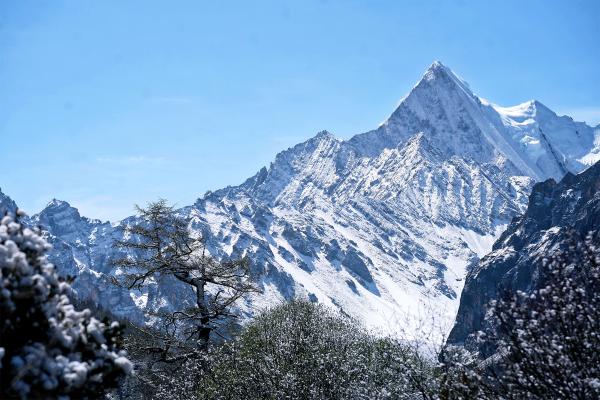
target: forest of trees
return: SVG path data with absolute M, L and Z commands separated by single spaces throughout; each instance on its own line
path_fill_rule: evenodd
M 492 327 L 481 334 L 481 341 L 496 351 L 485 360 L 461 347 L 441 347 L 438 353 L 427 352 L 403 337 L 386 337 L 372 333 L 358 321 L 322 305 L 301 298 L 266 309 L 237 330 L 227 329 L 236 317 L 235 302 L 257 291 L 246 260 L 216 260 L 207 253 L 202 238 L 193 236 L 175 210 L 162 200 L 139 209 L 139 224 L 127 226 L 125 238 L 114 243 L 127 254 L 112 263 L 126 272 L 114 284 L 133 289 L 168 276 L 196 293 L 191 306 L 152 316 L 161 321 L 150 328 L 96 318 L 99 314 L 110 315 L 106 310 L 75 310 L 69 295 L 70 279 L 57 276 L 56 268 L 47 261 L 48 245 L 38 232 L 19 223 L 19 215 L 3 217 L 0 224 L 0 398 L 225 399 L 600 399 L 600 238 L 595 232 L 583 238 L 573 232 L 561 250 L 548 256 L 540 267 L 539 287 L 528 292 L 506 293 L 491 305 Z

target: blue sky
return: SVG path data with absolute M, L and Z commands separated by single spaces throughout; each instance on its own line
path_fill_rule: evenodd
M 191 204 L 207 190 L 240 183 L 274 158 L 276 153 L 325 129 L 344 139 L 381 124 L 433 60 L 440 60 L 469 82 L 475 93 L 501 105 L 512 105 L 534 97 L 556 111 L 593 124 L 600 123 L 600 1 L 301 1 L 213 2 L 191 1 L 21 1 L 0 2 L 0 171 L 0 188 L 30 213 L 37 212 L 53 197 L 69 201 L 89 217 L 114 220 L 131 214 L 133 205 L 162 197 L 181 206 Z

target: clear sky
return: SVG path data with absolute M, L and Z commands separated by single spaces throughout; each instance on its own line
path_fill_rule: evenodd
M 501 105 L 511 105 L 535 98 L 556 111 L 595 125 L 600 122 L 600 1 L 306 1 L 83 1 L 19 1 L 0 1 L 0 188 L 29 213 L 37 212 L 54 197 L 68 201 L 90 217 L 115 220 L 131 214 L 133 205 L 162 197 L 181 206 L 190 205 L 207 190 L 237 184 L 271 162 L 277 152 L 327 129 L 342 139 L 376 127 L 393 111 L 399 99 L 409 91 L 432 61 L 439 59 L 467 81 L 477 94 Z

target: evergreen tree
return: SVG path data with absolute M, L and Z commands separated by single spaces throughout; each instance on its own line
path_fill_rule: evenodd
M 127 256 L 114 261 L 114 265 L 123 271 L 122 279 L 117 283 L 131 289 L 140 289 L 144 286 L 166 278 L 178 282 L 195 294 L 193 305 L 166 313 L 153 314 L 161 319 L 161 324 L 153 329 L 140 329 L 140 334 L 145 334 L 147 338 L 140 342 L 139 350 L 154 360 L 147 360 L 150 369 L 159 370 L 169 364 L 183 364 L 189 359 L 203 359 L 216 331 L 237 316 L 231 311 L 234 304 L 244 296 L 257 291 L 250 278 L 250 270 L 246 260 L 234 260 L 218 261 L 208 254 L 202 238 L 193 234 L 188 228 L 187 221 L 178 215 L 163 199 L 149 204 L 146 208 L 137 207 L 139 218 L 137 223 L 126 226 L 124 238 L 114 244 L 127 252 Z

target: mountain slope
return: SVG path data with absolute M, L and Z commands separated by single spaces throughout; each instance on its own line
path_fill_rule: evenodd
M 453 320 L 467 269 L 488 251 L 500 231 L 515 216 L 525 211 L 528 192 L 535 181 L 583 170 L 598 154 L 600 131 L 545 110 L 535 101 L 532 107 L 501 108 L 475 96 L 466 84 L 439 62 L 435 62 L 385 123 L 375 130 L 341 141 L 326 131 L 277 155 L 273 163 L 240 185 L 211 192 L 178 212 L 190 219 L 190 228 L 202 232 L 212 254 L 220 258 L 248 256 L 263 292 L 239 306 L 247 316 L 257 308 L 299 295 L 334 306 L 363 320 L 371 327 L 391 331 L 405 327 L 405 317 L 417 317 L 431 306 L 442 311 L 439 323 L 445 326 Z M 32 222 L 43 226 L 57 249 L 52 258 L 62 269 L 80 275 L 75 285 L 79 293 L 111 308 L 115 313 L 142 321 L 144 309 L 170 308 L 184 300 L 174 282 L 157 282 L 144 292 L 126 292 L 109 285 L 109 277 L 120 272 L 110 267 L 110 259 L 120 256 L 110 243 L 121 235 L 120 227 L 133 221 L 132 217 L 113 225 L 85 219 L 67 205 L 50 204 L 41 214 L 32 217 Z
M 552 179 L 536 184 L 533 189 L 526 212 L 514 220 L 493 246 L 493 251 L 487 255 L 468 273 L 456 321 L 448 339 L 448 344 L 466 344 L 477 349 L 476 333 L 490 325 L 486 315 L 486 307 L 491 300 L 496 299 L 501 292 L 508 291 L 512 293 L 518 290 L 527 292 L 537 288 L 540 266 L 544 258 L 564 244 L 568 232 L 571 228 L 584 238 L 590 231 L 598 231 L 600 227 L 600 162 L 578 175 L 567 174 L 558 184 Z
M 7 213 L 13 213 L 16 211 L 17 207 L 16 203 L 9 197 L 3 193 L 2 192 L 0 188 L 0 215 L 3 216 Z
M 375 158 L 360 158 L 352 148 L 328 135 L 321 135 L 294 150 L 294 159 L 284 154 L 266 171 L 241 186 L 216 192 L 198 201 L 192 214 L 195 227 L 201 229 L 216 253 L 225 256 L 243 253 L 250 256 L 259 271 L 273 274 L 267 282 L 279 285 L 267 299 L 271 301 L 287 291 L 290 281 L 294 282 L 294 292 L 301 292 L 355 314 L 381 328 L 404 323 L 404 313 L 419 309 L 423 299 L 433 299 L 448 309 L 447 318 L 451 318 L 467 264 L 489 247 L 499 226 L 507 222 L 518 210 L 517 189 L 507 180 L 499 187 L 477 164 L 457 158 L 443 160 L 438 151 L 429 144 L 424 134 L 416 134 L 403 147 L 384 151 Z M 287 186 L 281 187 L 282 175 L 287 178 Z M 296 172 L 295 166 L 304 166 Z M 265 285 L 267 294 L 271 286 Z

